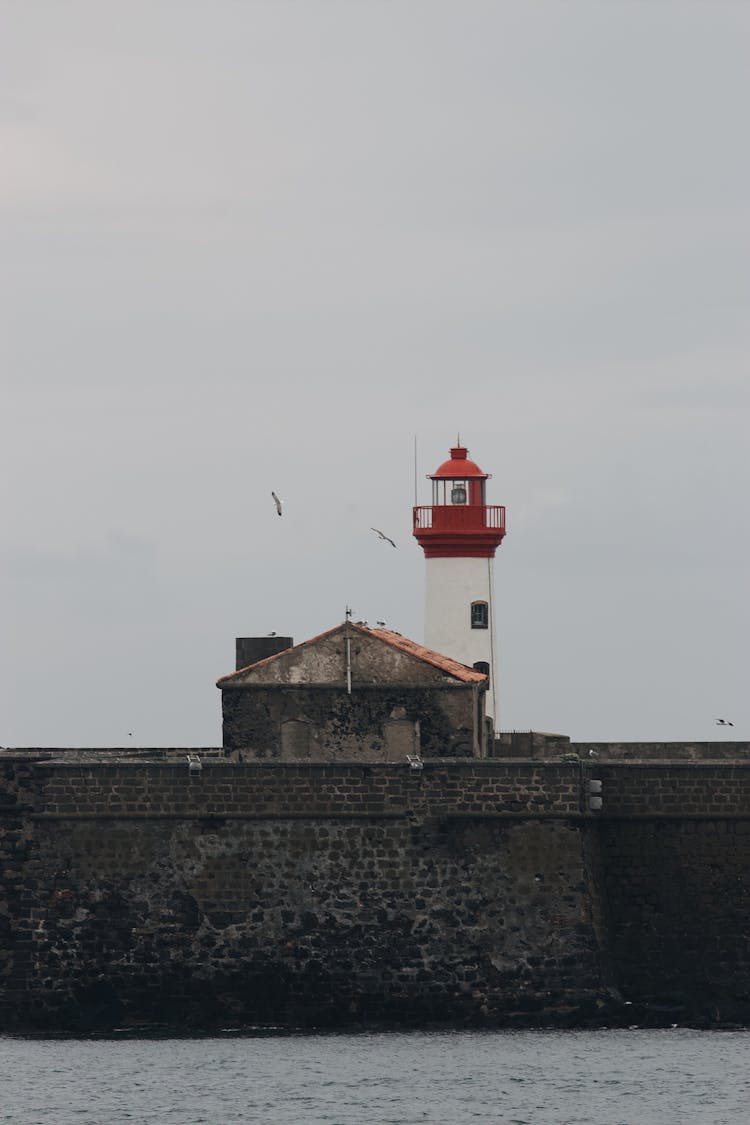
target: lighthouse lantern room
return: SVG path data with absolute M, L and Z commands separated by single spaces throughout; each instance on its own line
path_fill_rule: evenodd
M 432 482 L 432 505 L 413 507 L 414 535 L 424 552 L 426 561 L 425 640 L 427 646 L 486 673 L 489 677 L 486 714 L 497 721 L 495 664 L 494 556 L 505 535 L 505 507 L 486 504 L 486 482 L 491 477 L 468 458 L 468 449 L 459 443 L 450 450 L 450 456 L 429 478 Z

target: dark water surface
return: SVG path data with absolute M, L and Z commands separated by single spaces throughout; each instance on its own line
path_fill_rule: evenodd
M 239 1121 L 291 1125 L 421 1125 L 426 1122 L 459 1125 L 484 1122 L 529 1125 L 743 1125 L 750 1120 L 750 1033 L 675 1030 L 406 1033 L 118 1040 L 51 1040 L 0 1038 L 0 1124 L 11 1125 L 228 1125 Z

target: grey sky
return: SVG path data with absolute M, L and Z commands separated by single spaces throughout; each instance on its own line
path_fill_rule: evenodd
M 418 436 L 420 491 L 459 431 L 474 458 L 491 474 L 490 502 L 507 504 L 509 533 L 497 558 L 501 726 L 561 731 L 579 739 L 717 737 L 716 717 L 733 718 L 735 737 L 748 737 L 748 403 L 750 5 L 742 3 L 425 0 L 0 1 L 2 496 L 0 570 L 3 592 L 0 741 L 4 745 L 216 745 L 220 739 L 218 676 L 233 669 L 233 637 L 276 630 L 302 640 L 341 621 L 346 607 L 421 639 L 424 559 L 411 536 L 414 436 Z M 374 537 L 372 524 L 398 541 L 397 553 Z M 272 507 L 272 487 L 287 503 L 281 521 Z

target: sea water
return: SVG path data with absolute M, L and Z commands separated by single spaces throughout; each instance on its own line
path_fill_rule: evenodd
M 225 1125 L 237 1122 L 261 1122 L 267 1125 L 403 1125 L 489 1123 L 523 1125 L 743 1125 L 750 1120 L 750 1035 L 743 1031 L 674 1030 L 538 1031 L 213 1036 L 205 1038 L 50 1040 L 0 1037 L 0 1123 L 7 1125 Z

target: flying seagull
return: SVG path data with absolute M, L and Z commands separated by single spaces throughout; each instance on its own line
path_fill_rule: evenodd
M 390 538 L 384 534 L 380 529 L 374 528 L 370 528 L 381 538 L 379 539 L 389 542 L 395 549 L 396 545 L 395 542 Z
M 729 721 L 726 720 L 722 718 L 723 719 L 717 719 L 716 721 L 717 725 L 725 725 L 734 726 L 733 722 Z
M 272 489 L 271 494 L 274 501 L 277 513 L 280 517 L 282 514 L 282 510 L 283 502 Z

